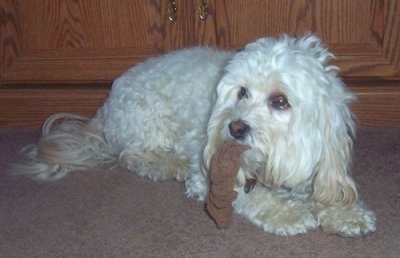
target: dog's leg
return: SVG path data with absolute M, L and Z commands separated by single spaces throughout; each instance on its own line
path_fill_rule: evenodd
M 187 158 L 172 151 L 161 149 L 143 149 L 135 148 L 131 147 L 124 150 L 120 153 L 118 164 L 123 167 L 142 176 L 148 177 L 154 180 L 162 180 L 175 179 L 179 181 L 184 181 L 187 177 L 189 168 Z
M 208 194 L 209 189 L 209 185 L 208 180 L 204 174 L 198 169 L 194 168 L 192 168 L 191 173 L 188 179 L 185 183 L 186 189 L 186 193 L 188 197 L 197 199 L 199 201 L 204 202 Z
M 282 192 L 272 191 L 263 186 L 257 184 L 252 191 L 246 194 L 244 191 L 243 187 L 238 187 L 234 190 L 238 191 L 238 197 L 233 203 L 233 207 L 238 214 L 248 219 L 257 226 L 261 227 L 264 231 L 273 233 L 279 235 L 289 236 L 307 232 L 308 230 L 315 229 L 318 225 L 318 223 L 310 211 L 308 206 L 303 201 L 291 199 L 288 192 Z
M 375 223 L 376 219 L 375 214 L 371 211 L 364 208 L 361 202 L 360 202 L 347 207 L 335 206 L 336 205 L 328 206 L 319 203 L 313 203 L 313 212 L 320 222 L 323 231 L 329 233 L 338 234 L 342 236 L 348 237 L 361 236 L 371 232 L 375 232 Z

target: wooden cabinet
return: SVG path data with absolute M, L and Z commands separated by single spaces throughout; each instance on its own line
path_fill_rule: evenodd
M 337 64 L 342 68 L 344 76 L 360 100 L 353 106 L 360 125 L 400 125 L 400 2 L 396 0 L 243 0 L 239 1 L 221 0 L 200 1 L 196 0 L 137 0 L 133 1 L 119 0 L 0 0 L 0 126 L 38 126 L 47 115 L 61 111 L 75 112 L 90 116 L 102 102 L 112 80 L 129 67 L 147 58 L 180 48 L 196 45 L 205 45 L 239 49 L 248 42 L 263 36 L 277 36 L 283 33 L 302 35 L 307 32 L 317 33 L 337 56 Z M 201 19 L 199 5 L 202 1 L 207 3 L 208 15 L 205 20 Z M 169 20 L 171 2 L 176 6 L 176 18 L 173 22 Z
M 121 72 L 135 64 L 149 57 L 159 55 L 174 49 L 201 44 L 215 44 L 215 33 L 212 16 L 203 21 L 198 15 L 197 1 L 169 1 L 176 4 L 176 21 L 170 21 L 167 1 L 137 0 L 133 1 L 119 0 L 89 0 L 85 1 L 63 0 L 37 0 L 33 1 L 19 0 L 2 0 L 0 7 L 1 35 L 1 63 L 0 76 L 2 83 L 46 83 L 109 82 L 116 78 Z

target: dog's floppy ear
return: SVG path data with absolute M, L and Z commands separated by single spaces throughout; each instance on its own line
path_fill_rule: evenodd
M 339 203 L 343 205 L 349 205 L 357 201 L 358 195 L 355 184 L 349 173 L 349 164 L 350 166 L 355 127 L 350 110 L 346 102 L 352 101 L 353 96 L 343 91 L 344 97 L 348 99 L 337 103 L 332 102 L 327 104 L 324 111 L 325 115 L 321 117 L 323 125 L 321 134 L 323 139 L 324 146 L 322 150 L 320 161 L 318 165 L 318 170 L 314 178 L 313 183 L 314 192 L 312 197 L 317 201 L 328 204 Z
M 348 106 L 355 98 L 351 93 L 346 91 L 345 87 L 342 82 L 337 76 L 339 68 L 330 64 L 330 59 L 334 57 L 332 53 L 322 44 L 319 38 L 312 34 L 308 34 L 303 37 L 296 40 L 295 43 L 302 53 L 308 53 L 323 66 L 324 71 L 324 75 L 320 76 L 325 80 L 318 80 L 318 84 L 324 85 L 329 92 L 329 94 L 324 95 L 319 106 L 320 115 L 318 117 L 322 148 L 316 174 L 313 180 L 313 198 L 320 202 L 329 204 L 338 203 L 345 205 L 349 205 L 357 200 L 358 196 L 355 184 L 349 173 L 349 166 L 351 159 L 353 140 L 355 130 L 355 126 L 352 118 L 352 114 Z

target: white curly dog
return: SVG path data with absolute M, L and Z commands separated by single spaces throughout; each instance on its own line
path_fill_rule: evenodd
M 332 55 L 313 34 L 294 39 L 285 35 L 279 38 L 263 38 L 249 44 L 240 52 L 231 52 L 202 47 L 197 47 L 178 51 L 151 59 L 128 70 L 115 81 L 108 97 L 92 120 L 69 114 L 56 114 L 47 119 L 43 126 L 41 138 L 37 144 L 27 146 L 21 151 L 23 159 L 10 167 L 10 171 L 15 174 L 24 174 L 43 181 L 57 180 L 73 170 L 85 170 L 109 163 L 116 162 L 124 168 L 155 180 L 175 179 L 186 182 L 187 195 L 202 201 L 206 199 L 209 189 L 208 170 L 212 155 L 223 142 L 234 139 L 240 144 L 245 144 L 252 147 L 241 156 L 241 165 L 235 185 L 238 197 L 232 204 L 236 212 L 264 230 L 280 235 L 295 235 L 320 227 L 326 232 L 347 236 L 359 236 L 375 231 L 375 216 L 373 212 L 365 208 L 359 198 L 355 183 L 349 174 L 349 170 L 355 126 L 348 105 L 354 98 L 337 76 L 338 68 L 328 63 Z M 247 178 L 256 178 L 257 182 L 252 191 L 245 193 L 244 188 Z

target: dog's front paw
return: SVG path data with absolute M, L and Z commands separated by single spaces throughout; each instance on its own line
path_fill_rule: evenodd
M 312 230 L 318 227 L 318 223 L 314 217 L 308 209 L 303 205 L 288 202 L 288 205 L 282 209 L 276 210 L 270 208 L 257 214 L 254 219 L 266 232 L 270 232 L 278 235 L 289 236 L 306 233 L 308 230 Z
M 236 212 L 247 218 L 253 223 L 261 228 L 265 231 L 279 235 L 288 236 L 305 233 L 309 230 L 312 230 L 318 227 L 318 222 L 309 210 L 304 203 L 288 199 L 272 198 L 271 199 L 265 200 L 257 206 L 257 203 L 252 199 L 244 201 L 243 199 L 234 203 Z M 250 201 L 250 206 L 248 202 L 248 201 Z
M 205 177 L 201 174 L 197 173 L 193 173 L 185 183 L 186 191 L 186 195 L 191 198 L 193 198 L 201 202 L 204 202 L 208 194 L 209 188 L 208 184 Z
M 347 237 L 354 237 L 366 235 L 367 233 L 374 232 L 376 229 L 375 225 L 376 219 L 375 214 L 371 211 L 365 209 L 358 205 L 354 205 L 349 207 L 339 207 L 333 206 L 324 208 L 319 211 L 317 215 L 320 221 L 322 228 L 322 230 L 328 233 L 332 233 Z

